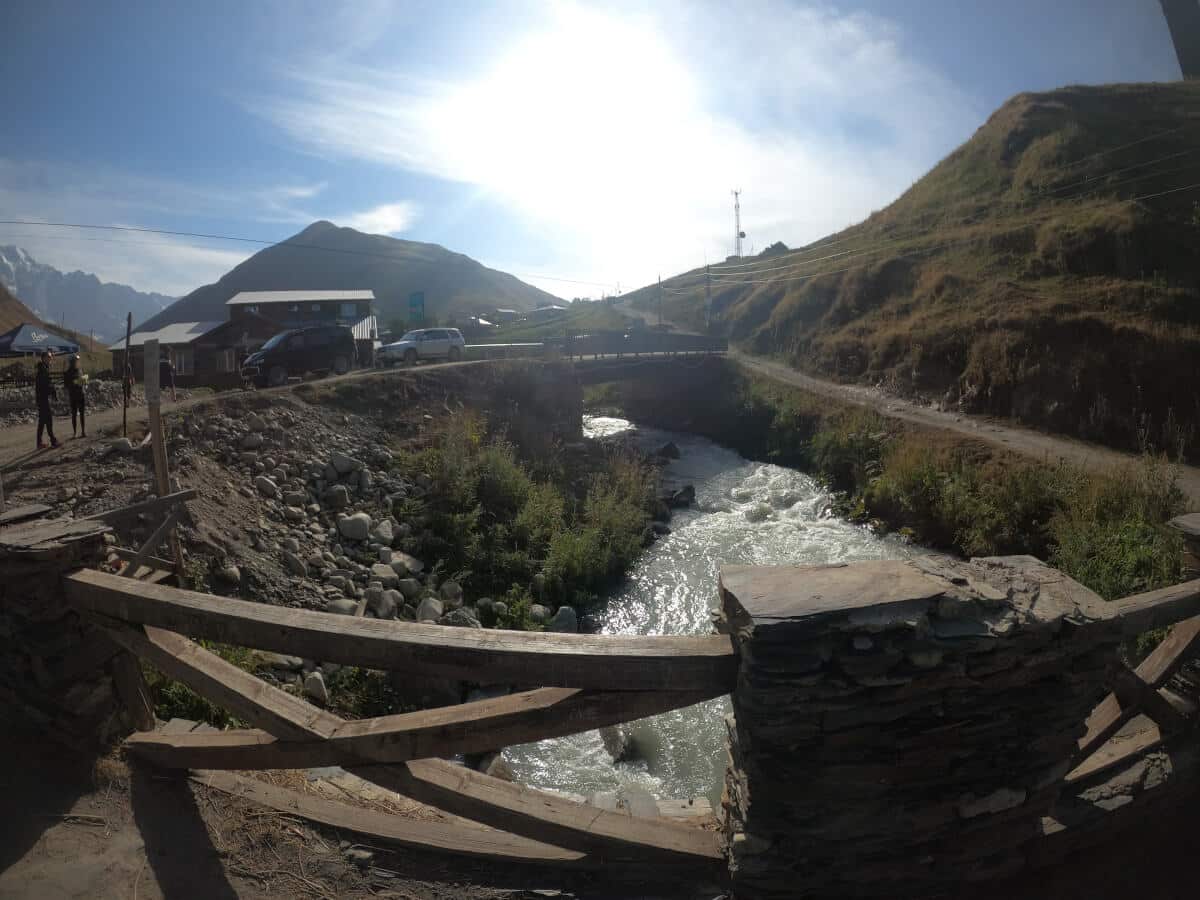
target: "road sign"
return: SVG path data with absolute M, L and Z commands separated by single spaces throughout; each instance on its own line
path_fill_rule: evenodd
M 413 292 L 409 298 L 409 315 L 410 323 L 423 322 L 425 318 L 425 296 L 423 292 Z

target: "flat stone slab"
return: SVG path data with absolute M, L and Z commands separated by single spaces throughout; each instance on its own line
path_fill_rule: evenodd
M 881 632 L 899 628 L 922 629 L 930 616 L 964 624 L 946 627 L 948 631 L 963 631 L 963 635 L 1004 634 L 1014 627 L 1056 627 L 1066 618 L 1080 623 L 1113 619 L 1116 608 L 1082 585 L 1031 556 L 985 557 L 965 562 L 941 557 L 873 561 L 821 566 L 725 566 L 720 573 L 721 597 L 729 622 L 734 628 L 777 629 L 788 632 L 824 629 L 839 631 Z
M 1200 513 L 1191 513 L 1178 516 L 1171 520 L 1169 524 L 1189 538 L 1200 538 Z

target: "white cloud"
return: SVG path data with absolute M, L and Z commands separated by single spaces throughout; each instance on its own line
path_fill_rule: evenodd
M 408 230 L 418 213 L 416 206 L 409 202 L 397 202 L 377 206 L 369 209 L 332 218 L 338 224 L 371 234 L 395 235 Z
M 967 134 L 980 117 L 972 102 L 949 81 L 904 54 L 901 34 L 884 19 L 773 0 L 756 0 L 730 6 L 658 5 L 654 13 L 549 2 L 541 24 L 506 44 L 478 77 L 439 84 L 419 80 L 402 70 L 368 69 L 342 58 L 290 72 L 297 94 L 255 106 L 304 146 L 332 157 L 364 160 L 474 186 L 545 233 L 551 273 L 632 285 L 729 253 L 732 230 L 729 189 L 743 188 L 744 227 L 758 247 L 781 238 L 791 245 L 816 238 L 882 207 Z

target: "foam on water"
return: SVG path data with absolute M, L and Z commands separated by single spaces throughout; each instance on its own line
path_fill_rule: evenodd
M 674 440 L 682 455 L 664 469 L 664 486 L 669 489 L 693 484 L 697 498 L 693 508 L 678 511 L 670 523 L 673 532 L 650 547 L 599 612 L 602 632 L 633 634 L 711 634 L 711 611 L 717 604 L 717 574 L 722 564 L 809 564 L 902 557 L 911 551 L 898 541 L 881 538 L 828 514 L 828 495 L 810 476 L 781 466 L 748 462 L 734 452 L 695 436 L 641 428 L 634 430 L 639 443 L 651 448 Z M 730 708 L 727 697 L 636 722 L 630 726 L 642 757 L 639 761 L 613 765 L 596 731 L 509 748 L 504 754 L 520 781 L 536 786 L 588 795 L 630 784 L 641 785 L 659 797 L 682 798 L 707 795 L 715 804 L 719 799 L 725 766 L 723 718 Z M 635 429 L 628 421 L 607 417 L 585 417 L 585 433 L 590 437 L 608 436 Z

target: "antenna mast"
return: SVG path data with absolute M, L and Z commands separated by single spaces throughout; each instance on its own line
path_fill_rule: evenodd
M 734 189 L 731 193 L 733 194 L 734 200 L 735 235 L 734 246 L 734 255 L 737 259 L 742 257 L 742 241 L 745 235 L 740 226 L 740 197 L 741 189 Z

